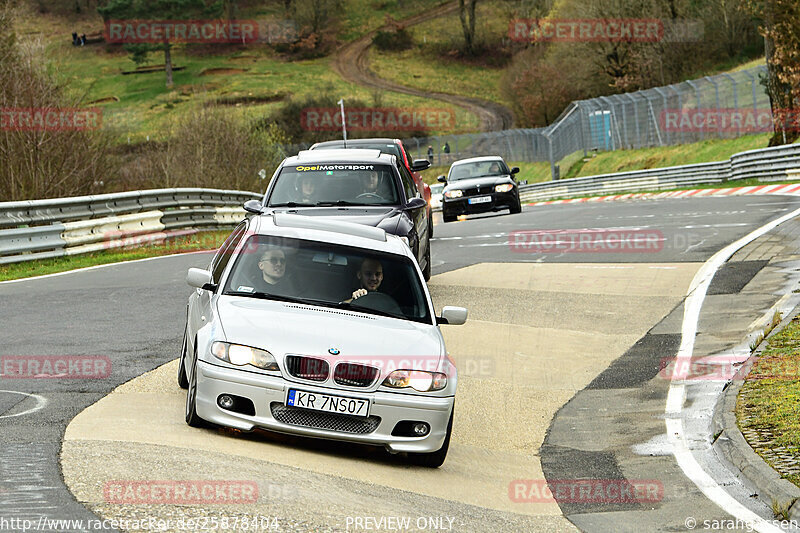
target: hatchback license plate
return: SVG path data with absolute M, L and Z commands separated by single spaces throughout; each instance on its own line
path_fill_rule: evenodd
M 289 389 L 286 401 L 287 406 L 297 407 L 332 413 L 345 414 L 365 417 L 369 416 L 369 400 L 324 394 L 293 389 Z
M 480 197 L 470 198 L 468 201 L 469 204 L 473 204 L 486 203 L 493 201 L 491 196 L 482 196 L 484 197 Z

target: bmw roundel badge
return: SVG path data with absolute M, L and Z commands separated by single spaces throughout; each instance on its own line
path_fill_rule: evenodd
M 341 352 L 337 349 L 332 347 L 327 351 L 332 355 L 339 355 L 340 353 Z

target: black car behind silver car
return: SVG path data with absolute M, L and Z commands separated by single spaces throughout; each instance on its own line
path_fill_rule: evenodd
M 251 213 L 285 212 L 299 215 L 323 217 L 378 227 L 403 239 L 413 252 L 426 281 L 430 278 L 431 270 L 428 207 L 406 167 L 398 163 L 394 155 L 382 154 L 377 150 L 333 149 L 325 150 L 303 151 L 284 160 L 276 170 L 262 201 L 250 200 L 243 206 Z
M 514 175 L 520 171 L 518 167 L 509 168 L 500 156 L 487 156 L 460 160 L 453 163 L 447 176 L 439 176 L 439 181 L 445 183 L 442 201 L 442 213 L 444 222 L 454 221 L 460 215 L 464 215 L 509 209 L 512 214 L 522 212 L 517 182 Z

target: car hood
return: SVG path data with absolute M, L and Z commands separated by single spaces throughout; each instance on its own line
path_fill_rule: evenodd
M 493 186 L 502 184 L 512 182 L 510 176 L 505 175 L 503 176 L 490 176 L 465 179 L 449 182 L 445 188 L 446 190 L 461 189 L 467 189 L 482 186 Z
M 309 216 L 314 216 L 355 223 L 382 228 L 388 232 L 394 234 L 398 223 L 400 211 L 393 207 L 370 207 L 354 206 L 352 207 L 324 207 L 270 208 L 272 212 L 279 212 Z
M 264 349 L 272 353 L 283 368 L 283 358 L 288 354 L 310 355 L 324 358 L 332 362 L 338 360 L 372 361 L 374 357 L 386 361 L 389 366 L 410 358 L 418 360 L 423 357 L 426 363 L 437 364 L 444 353 L 443 341 L 437 327 L 433 325 L 354 312 L 339 309 L 244 297 L 220 295 L 217 301 L 218 316 L 227 341 Z M 329 354 L 330 349 L 339 350 L 339 356 Z

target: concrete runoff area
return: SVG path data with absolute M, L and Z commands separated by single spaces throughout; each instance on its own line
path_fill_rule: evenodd
M 255 513 L 279 518 L 283 530 L 352 531 L 352 516 L 453 516 L 453 531 L 575 531 L 556 503 L 513 502 L 509 490 L 512 480 L 544 480 L 539 452 L 550 424 L 558 409 L 593 381 L 681 302 L 700 263 L 648 264 L 493 264 L 483 263 L 434 276 L 429 285 L 436 305 L 461 305 L 471 310 L 466 325 L 441 327 L 449 350 L 460 370 L 452 441 L 446 463 L 438 470 L 407 466 L 404 460 L 371 447 L 258 432 L 192 429 L 183 422 L 185 392 L 175 384 L 176 360 L 123 385 L 75 417 L 65 432 L 61 458 L 64 480 L 77 499 L 101 517 L 130 518 L 157 514 L 160 518 L 199 515 L 235 516 Z M 214 505 L 203 508 L 169 504 L 111 505 L 102 491 L 106 483 L 121 480 L 170 480 L 253 480 L 260 485 L 256 504 Z

